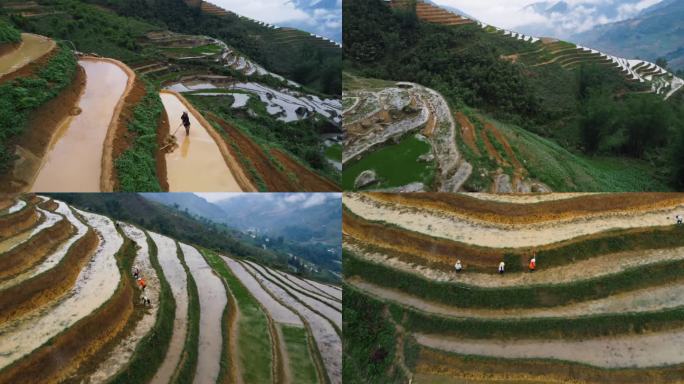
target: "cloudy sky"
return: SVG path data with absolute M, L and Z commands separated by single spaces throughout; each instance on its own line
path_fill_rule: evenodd
M 241 15 L 280 26 L 294 27 L 341 42 L 342 26 L 341 5 L 343 0 L 212 0 L 216 5 Z
M 341 200 L 341 193 L 259 193 L 259 198 L 263 198 L 264 200 L 277 201 L 283 204 L 296 205 L 302 208 L 307 208 L 322 204 L 328 199 Z M 214 202 L 227 199 L 233 198 L 244 195 L 244 193 L 194 193 L 210 202 Z
M 541 9 L 549 8 L 560 1 L 556 0 L 545 1 L 547 7 L 536 7 L 536 10 L 529 6 L 536 3 L 545 2 L 538 0 L 433 0 L 435 4 L 455 7 L 477 18 L 485 23 L 530 34 L 540 34 L 557 37 L 566 37 L 574 33 L 583 32 L 590 29 L 595 25 L 618 21 L 633 17 L 646 8 L 660 2 L 662 0 L 565 0 L 568 6 L 567 12 L 544 13 Z

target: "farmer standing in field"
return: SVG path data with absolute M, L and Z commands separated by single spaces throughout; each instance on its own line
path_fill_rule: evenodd
M 530 272 L 534 272 L 536 268 L 536 257 L 534 254 L 530 260 L 529 265 L 529 270 Z
M 462 265 L 460 259 L 458 259 L 455 264 L 455 269 L 457 273 L 462 271 Z
M 146 286 L 146 285 L 145 281 L 141 276 L 138 280 L 138 284 L 144 293 Z
M 503 261 L 501 261 L 499 265 L 498 270 L 499 274 L 503 274 L 505 271 L 505 262 Z
M 190 122 L 189 116 L 187 112 L 188 111 L 184 111 L 181 117 L 182 123 L 185 128 L 186 132 L 186 136 L 189 136 Z

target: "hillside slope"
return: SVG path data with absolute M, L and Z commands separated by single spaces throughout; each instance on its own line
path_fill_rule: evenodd
M 675 70 L 684 70 L 684 31 L 681 27 L 681 19 L 684 12 L 684 5 L 681 1 L 673 0 L 664 0 L 664 1 L 643 11 L 635 17 L 624 21 L 598 26 L 589 31 L 573 35 L 570 39 L 584 45 L 625 57 L 637 57 L 654 62 L 659 58 L 664 58 L 669 62 L 669 67 Z
M 349 0 L 343 7 L 345 22 L 345 93 L 343 102 L 347 135 L 343 160 L 345 167 L 343 182 L 344 188 L 415 191 L 419 190 L 516 191 L 534 190 L 585 191 L 659 190 L 682 187 L 681 163 L 675 158 L 682 146 L 684 114 L 681 97 L 684 80 L 654 64 L 639 60 L 629 60 L 563 41 L 526 35 L 477 22 L 426 2 Z M 409 83 L 435 91 L 444 101 L 436 104 L 420 93 L 408 91 Z M 393 156 L 402 164 L 402 171 L 392 174 L 387 166 Z M 518 128 L 534 135 L 534 144 L 516 132 Z M 444 152 L 455 134 L 457 151 Z M 442 124 L 460 126 L 460 130 L 436 129 Z M 535 159 L 554 159 L 546 166 Z M 445 114 L 437 104 L 446 104 L 449 110 Z M 431 116 L 445 116 L 432 121 Z M 507 135 L 513 126 L 514 136 Z

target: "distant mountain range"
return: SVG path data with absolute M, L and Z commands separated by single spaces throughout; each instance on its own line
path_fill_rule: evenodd
M 620 56 L 634 58 L 638 57 L 645 60 L 654 61 L 659 57 L 665 57 L 668 61 L 671 69 L 684 69 L 684 16 L 684 0 L 665 0 L 647 9 L 635 17 L 619 22 L 598 26 L 586 32 L 573 35 L 570 39 L 574 42 Z
M 634 17 L 648 5 L 652 5 L 660 0 L 611 0 L 557 1 L 553 0 L 533 3 L 524 7 L 523 10 L 527 15 L 534 14 L 544 17 L 544 22 L 534 22 L 518 26 L 512 29 L 526 34 L 540 37 L 544 36 L 567 39 L 574 34 L 587 31 L 599 25 L 620 21 Z
M 276 237 L 282 236 L 297 242 L 320 242 L 332 244 L 339 243 L 341 228 L 341 206 L 338 194 L 275 193 L 271 194 L 244 194 L 212 202 L 192 193 L 144 193 L 144 197 L 168 206 L 176 207 L 193 215 L 243 231 L 253 230 Z

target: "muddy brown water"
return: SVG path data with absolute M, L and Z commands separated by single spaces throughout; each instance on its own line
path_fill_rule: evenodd
M 73 244 L 87 233 L 88 227 L 75 217 L 72 211 L 64 202 L 57 201 L 58 207 L 55 212 L 64 216 L 76 229 L 76 233 L 66 241 L 60 245 L 58 249 L 47 257 L 44 262 L 19 275 L 9 280 L 4 281 L 0 283 L 0 290 L 5 289 L 20 283 L 30 278 L 46 271 L 56 266 L 67 253 L 72 244 Z
M 265 279 L 261 267 L 256 264 L 246 263 L 242 264 L 259 282 L 268 291 L 278 300 L 302 316 L 311 329 L 311 333 L 315 341 L 319 351 L 329 379 L 332 384 L 338 384 L 342 383 L 342 345 L 341 338 L 328 320 L 309 309 L 284 290 L 278 286 Z
M 100 241 L 98 247 L 91 260 L 80 273 L 73 287 L 67 294 L 65 298 L 46 307 L 39 311 L 8 322 L 0 326 L 0 370 L 20 358 L 30 353 L 67 328 L 94 311 L 107 301 L 115 292 L 121 277 L 116 262 L 115 255 L 123 244 L 123 240 L 117 231 L 112 221 L 106 217 L 81 211 L 74 210 L 83 216 L 88 225 L 95 229 Z
M 684 213 L 684 206 L 675 206 L 670 208 L 638 212 L 611 213 L 546 223 L 507 225 L 482 221 L 455 215 L 448 215 L 428 209 L 406 209 L 402 206 L 383 203 L 371 199 L 370 195 L 346 194 L 344 200 L 345 206 L 357 215 L 366 220 L 387 222 L 407 230 L 445 239 L 486 247 L 521 247 L 540 246 L 615 229 L 624 229 L 674 225 L 674 215 Z
M 100 183 L 104 141 L 116 107 L 124 93 L 128 82 L 128 74 L 117 65 L 107 61 L 87 60 L 80 60 L 79 65 L 84 68 L 87 80 L 84 91 L 78 103 L 81 113 L 67 119 L 59 126 L 44 158 L 40 170 L 30 189 L 34 191 L 76 192 L 100 192 Z
M 176 309 L 173 330 L 173 334 L 165 358 L 150 383 L 155 384 L 165 384 L 169 383 L 181 358 L 185 342 L 187 330 L 188 297 L 187 286 L 187 275 L 177 256 L 176 242 L 172 239 L 153 232 L 148 232 L 157 247 L 158 259 L 165 277 L 169 284 L 176 303 Z
M 291 310 L 277 301 L 267 292 L 263 288 L 252 275 L 248 273 L 242 265 L 229 257 L 221 256 L 231 271 L 250 292 L 255 298 L 268 312 L 275 322 L 291 325 L 303 326 L 301 319 Z
M 169 118 L 171 133 L 176 132 L 176 136 L 179 146 L 176 150 L 166 155 L 167 175 L 170 191 L 209 191 L 214 192 L 218 191 L 229 192 L 242 191 L 224 159 L 217 144 L 207 131 L 211 127 L 204 127 L 189 110 L 190 124 L 191 123 L 189 136 L 185 134 L 185 129 L 181 127 L 176 131 L 181 122 L 180 118 L 183 112 L 188 110 L 182 102 L 176 95 L 168 93 L 161 93 L 160 96 Z
M 0 56 L 0 77 L 16 71 L 36 60 L 46 54 L 55 47 L 55 42 L 47 37 L 26 33 L 22 33 L 22 42 L 18 48 L 4 55 Z
M 220 372 L 221 353 L 223 344 L 222 321 L 223 312 L 228 302 L 225 288 L 222 282 L 214 273 L 197 249 L 191 246 L 181 243 L 181 247 L 187 265 L 197 285 L 200 304 L 200 325 L 198 362 L 194 380 L 194 384 L 215 383 Z
M 629 335 L 597 338 L 573 341 L 567 340 L 527 340 L 523 339 L 513 340 L 474 340 L 459 338 L 453 338 L 440 335 L 415 334 L 416 341 L 420 344 L 432 348 L 462 354 L 506 358 L 543 359 L 555 359 L 582 363 L 605 368 L 643 368 L 684 363 L 684 330 L 680 330 L 641 335 Z

